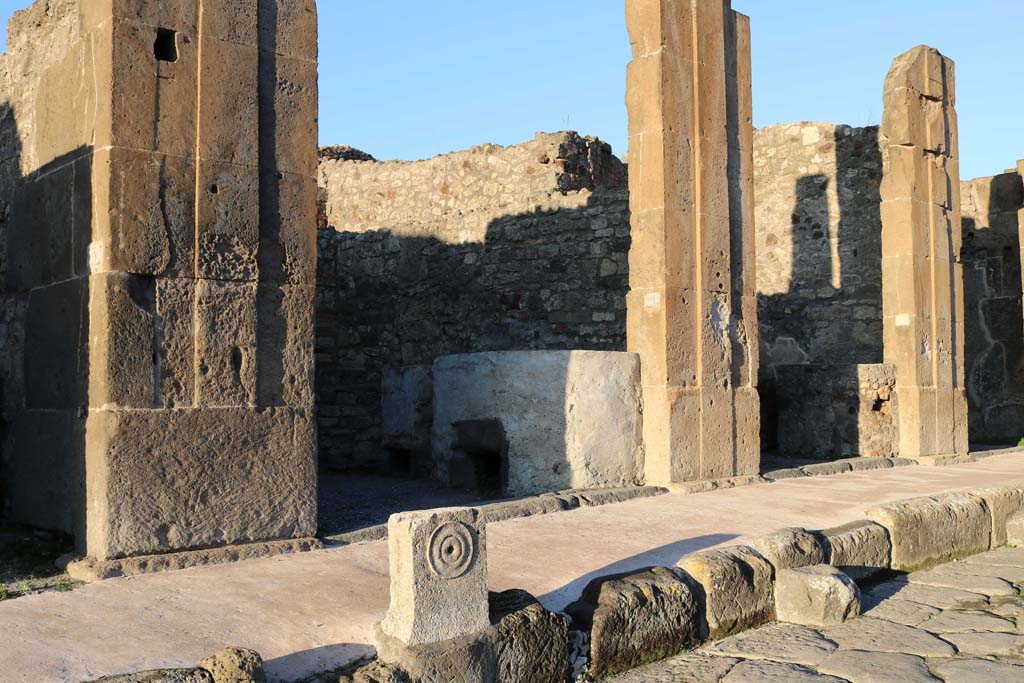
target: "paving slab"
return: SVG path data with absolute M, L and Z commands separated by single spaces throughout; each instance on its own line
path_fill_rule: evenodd
M 912 655 L 897 653 L 886 653 L 850 650 L 840 650 L 829 657 L 817 668 L 820 673 L 836 676 L 854 683 L 893 683 L 897 681 L 901 683 L 941 683 L 940 679 L 932 675 L 924 658 Z
M 950 644 L 931 634 L 919 629 L 876 619 L 859 619 L 823 630 L 823 636 L 838 644 L 840 649 L 909 654 L 925 657 L 951 657 L 956 653 Z
M 800 665 L 781 663 L 769 661 L 751 661 L 739 662 L 725 677 L 721 679 L 721 683 L 848 683 L 842 679 L 821 674 Z
M 372 652 L 372 625 L 383 617 L 388 605 L 388 560 L 385 542 L 374 542 L 293 555 L 99 582 L 70 592 L 35 595 L 0 603 L 0 633 L 5 634 L 0 660 L 4 683 L 72 683 L 122 672 L 188 666 L 227 644 L 253 648 L 265 656 L 270 683 L 289 682 L 313 673 L 342 665 Z M 600 507 L 501 522 L 488 526 L 490 590 L 522 588 L 536 595 L 547 608 L 559 610 L 577 598 L 590 579 L 657 565 L 672 566 L 688 552 L 746 541 L 785 527 L 827 528 L 862 519 L 865 508 L 899 499 L 962 489 L 1024 484 L 1024 458 L 1017 452 L 949 468 L 904 467 L 826 477 L 804 478 L 696 494 L 677 493 Z M 993 556 L 988 563 L 1024 567 L 1024 552 Z
M 837 647 L 835 643 L 825 638 L 816 630 L 807 627 L 791 624 L 775 623 L 758 629 L 742 633 L 722 640 L 709 647 L 708 651 L 732 657 L 769 660 L 778 662 L 798 664 L 813 667 L 825 660 Z
M 907 600 L 892 598 L 880 602 L 864 612 L 862 616 L 880 619 L 909 626 L 916 626 L 931 617 L 940 614 L 941 610 L 935 607 Z
M 923 621 L 917 627 L 935 634 L 956 633 L 989 632 L 1015 633 L 1017 629 L 1016 624 L 1013 620 L 1000 617 L 987 612 L 949 610 Z
M 969 633 L 943 633 L 941 637 L 955 646 L 961 655 L 969 655 L 985 657 L 1004 656 L 1019 656 L 1024 655 L 1024 636 L 1009 633 L 995 632 L 971 632 Z
M 1019 666 L 976 659 L 959 659 L 931 664 L 933 668 L 946 683 L 1024 683 L 1024 666 Z

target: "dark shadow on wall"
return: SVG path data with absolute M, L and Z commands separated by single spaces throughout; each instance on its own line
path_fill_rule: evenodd
M 870 454 L 873 438 L 860 433 L 861 425 L 884 419 L 890 397 L 883 389 L 871 406 L 879 416 L 864 415 L 858 390 L 858 364 L 877 364 L 883 361 L 880 187 L 882 163 L 876 128 L 855 129 L 838 125 L 835 130 L 836 176 L 810 175 L 796 179 L 796 197 L 789 230 L 792 252 L 788 292 L 759 296 L 758 306 L 762 356 L 759 380 L 762 414 L 762 448 L 789 457 L 815 461 Z M 836 237 L 829 235 L 834 203 L 830 196 L 838 197 L 838 228 Z
M 0 275 L 3 285 L 0 297 L 0 395 L 3 409 L 0 433 L 0 515 L 11 521 L 81 535 L 84 531 L 85 491 L 85 418 L 87 414 L 89 320 L 88 316 L 89 272 L 88 256 L 92 225 L 92 148 L 80 147 L 53 160 L 23 177 L 21 173 L 21 150 L 16 113 L 6 104 L 0 106 Z
M 1022 310 L 1022 294 L 1019 211 L 1024 205 L 1024 190 L 1019 174 L 1012 172 L 993 177 L 987 189 L 989 193 L 989 212 L 985 217 L 963 217 L 963 244 L 960 256 L 963 265 L 965 308 L 965 350 L 966 388 L 969 406 L 969 437 L 972 444 L 1016 444 L 1024 434 L 1024 314 Z M 979 181 L 971 182 L 980 192 Z
M 430 386 L 429 368 L 436 357 L 458 353 L 517 350 L 626 350 L 625 296 L 628 289 L 629 211 L 624 177 L 617 186 L 597 186 L 585 206 L 504 216 L 489 223 L 483 243 L 449 244 L 432 237 L 403 237 L 391 231 L 339 232 L 323 224 L 320 229 L 316 310 L 317 342 L 316 391 L 321 462 L 333 469 L 412 475 L 430 475 Z M 397 405 L 413 419 L 382 417 L 382 398 L 393 390 L 409 397 Z M 404 388 L 401 383 L 418 372 L 421 379 Z M 480 450 L 486 439 L 476 439 L 469 450 Z

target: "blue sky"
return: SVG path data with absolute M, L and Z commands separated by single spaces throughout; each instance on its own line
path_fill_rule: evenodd
M 625 29 L 623 0 L 446 0 L 437 4 L 417 0 L 321 0 L 321 142 L 352 144 L 380 158 L 417 159 L 486 142 L 509 144 L 531 138 L 534 132 L 571 128 L 606 139 L 620 155 L 625 152 L 626 114 L 623 102 L 629 47 Z M 1017 0 L 857 0 L 734 0 L 734 7 L 752 16 L 753 31 L 755 124 L 761 126 L 804 119 L 858 125 L 877 123 L 881 114 L 881 87 L 892 57 L 920 43 L 931 44 L 957 60 L 962 167 L 964 178 L 1000 172 L 1024 156 L 1024 129 L 1019 122 L 1024 109 L 1024 54 L 1020 41 L 1024 2 Z M 28 5 L 28 0 L 0 0 L 0 15 L 5 21 L 13 10 Z

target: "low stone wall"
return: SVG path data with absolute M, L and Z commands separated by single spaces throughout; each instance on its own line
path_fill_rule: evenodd
M 579 489 L 629 486 L 641 483 L 643 462 L 640 360 L 636 354 L 586 351 L 538 351 L 470 354 L 441 357 L 434 364 L 433 454 L 438 479 L 448 485 L 479 487 L 490 473 L 500 495 L 521 496 L 572 488 Z

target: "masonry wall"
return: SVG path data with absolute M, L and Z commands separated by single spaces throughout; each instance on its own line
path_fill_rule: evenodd
M 545 349 L 625 350 L 625 297 L 628 279 L 629 211 L 624 167 L 604 143 L 572 133 L 540 134 L 533 140 L 511 147 L 488 145 L 419 162 L 376 162 L 357 154 L 327 151 L 320 163 L 322 206 L 317 295 L 317 407 L 321 462 L 340 468 L 388 469 L 391 465 L 382 430 L 382 382 L 407 367 L 428 365 L 438 356 L 462 352 Z M 429 440 L 429 422 L 420 421 L 417 431 Z
M 41 0 L 14 15 L 8 26 L 8 52 L 0 57 L 0 324 L 0 394 L 2 401 L 0 456 L 0 513 L 17 521 L 73 533 L 84 525 L 84 447 L 87 400 L 88 260 L 91 226 L 93 147 L 100 76 L 93 61 L 94 37 L 80 29 L 78 0 Z
M 861 443 L 873 421 L 881 421 L 882 433 L 889 433 L 890 397 L 883 381 L 861 381 L 863 377 L 886 376 L 884 369 L 862 370 L 857 367 L 883 362 L 882 319 L 880 186 L 882 167 L 877 127 L 859 128 L 823 123 L 804 122 L 766 127 L 755 133 L 755 208 L 758 308 L 761 347 L 762 446 L 768 449 L 780 447 L 785 453 L 837 457 L 848 455 L 893 455 L 885 439 Z M 797 387 L 781 386 L 779 381 L 829 377 L 827 392 L 821 385 L 803 392 Z M 856 405 L 859 401 L 875 407 L 880 415 L 834 414 L 835 406 Z M 801 365 L 799 372 L 787 369 Z
M 963 182 L 961 186 L 963 222 L 963 246 L 961 255 L 964 269 L 966 383 L 970 439 L 977 443 L 1017 443 L 1024 434 L 1024 324 L 1022 318 L 1019 213 L 1024 207 L 1024 188 L 1020 174 L 1015 170 L 1002 174 Z

